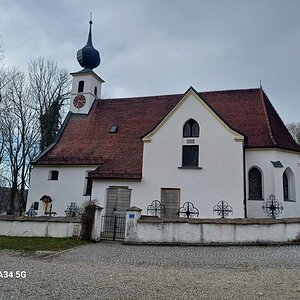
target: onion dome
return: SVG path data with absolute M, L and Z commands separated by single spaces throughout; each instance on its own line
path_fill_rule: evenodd
M 86 44 L 83 48 L 78 50 L 77 55 L 77 59 L 79 63 L 83 68 L 91 70 L 96 67 L 99 66 L 101 59 L 100 61 L 100 56 L 98 50 L 97 50 L 93 47 L 92 40 L 92 32 L 91 34 L 92 21 L 89 21 L 90 27 L 89 31 L 88 40 Z

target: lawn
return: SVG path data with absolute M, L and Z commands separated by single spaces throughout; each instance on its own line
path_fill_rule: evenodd
M 88 242 L 75 238 L 63 238 L 41 237 L 14 237 L 0 236 L 0 249 L 20 250 L 35 251 L 59 251 L 78 246 Z

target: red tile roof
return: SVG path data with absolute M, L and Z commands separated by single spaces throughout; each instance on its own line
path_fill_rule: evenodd
M 142 164 L 143 146 L 142 137 L 154 129 L 182 98 L 183 94 L 157 96 L 117 99 L 96 99 L 88 115 L 76 114 L 71 115 L 56 144 L 37 159 L 34 164 L 51 165 L 55 164 L 70 165 L 99 165 L 92 176 L 99 178 L 117 178 L 138 179 L 142 178 Z M 234 90 L 198 93 L 200 97 L 233 129 L 244 135 L 247 148 L 261 147 L 265 148 L 276 147 L 300 152 L 300 148 L 294 141 L 264 92 L 260 89 L 247 89 L 245 90 Z M 108 133 L 112 125 L 118 125 L 118 133 Z

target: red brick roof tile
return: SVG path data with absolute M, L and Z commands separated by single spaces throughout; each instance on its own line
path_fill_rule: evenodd
M 51 165 L 55 164 L 60 165 L 99 165 L 93 176 L 98 178 L 113 178 L 140 179 L 142 175 L 142 164 L 143 146 L 142 137 L 154 129 L 182 98 L 183 94 L 157 96 L 117 99 L 96 99 L 89 115 L 72 114 L 62 132 L 56 144 L 37 159 L 35 164 Z M 246 90 L 239 90 L 208 92 L 198 93 L 201 98 L 232 128 L 243 134 L 248 148 L 259 147 L 277 147 L 300 152 L 300 148 L 294 141 L 264 92 L 259 89 L 248 89 Z M 112 125 L 118 125 L 118 133 L 108 133 Z

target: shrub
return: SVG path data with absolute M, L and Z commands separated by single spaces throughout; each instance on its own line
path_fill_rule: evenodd
M 83 205 L 83 211 L 81 216 L 82 220 L 82 227 L 80 235 L 81 239 L 86 240 L 87 240 L 91 239 L 91 235 L 93 226 L 95 213 L 96 207 L 96 201 L 94 200 L 90 200 L 92 201 L 89 201 Z

